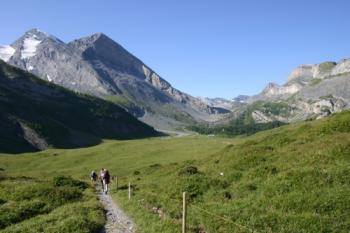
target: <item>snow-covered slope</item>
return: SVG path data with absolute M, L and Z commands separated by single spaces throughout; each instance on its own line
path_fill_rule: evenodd
M 0 45 L 0 59 L 6 62 L 12 57 L 15 52 L 15 49 L 9 45 Z
M 36 55 L 37 46 L 41 43 L 41 40 L 38 40 L 36 35 L 34 34 L 29 33 L 28 36 L 28 38 L 25 38 L 23 44 L 23 48 L 21 51 L 21 59 L 24 59 L 32 57 Z

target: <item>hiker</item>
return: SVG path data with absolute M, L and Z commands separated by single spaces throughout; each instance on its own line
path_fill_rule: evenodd
M 90 174 L 91 182 L 94 183 L 96 182 L 97 178 L 97 173 L 93 170 Z
M 110 175 L 108 170 L 106 169 L 104 169 L 103 185 L 104 189 L 103 190 L 106 195 L 108 191 L 108 185 L 110 182 Z
M 102 192 L 104 192 L 104 180 L 103 182 L 105 174 L 105 169 L 103 168 L 102 167 L 99 174 L 100 182 L 101 182 Z

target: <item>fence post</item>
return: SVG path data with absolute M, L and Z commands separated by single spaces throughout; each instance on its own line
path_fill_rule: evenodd
M 131 198 L 131 186 L 130 181 L 128 187 L 129 192 L 128 195 L 130 201 Z
M 186 217 L 187 213 L 185 212 L 187 212 L 186 199 L 186 192 L 183 192 L 183 206 L 182 221 L 182 233 L 186 233 Z

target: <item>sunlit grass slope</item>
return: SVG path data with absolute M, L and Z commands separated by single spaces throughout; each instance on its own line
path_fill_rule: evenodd
M 90 170 L 108 167 L 112 174 L 120 177 L 121 190 L 110 192 L 134 219 L 143 232 L 180 232 L 182 192 L 186 191 L 188 195 L 188 232 L 350 232 L 350 112 L 344 112 L 323 120 L 300 123 L 258 133 L 249 137 L 236 139 L 196 136 L 177 138 L 160 138 L 126 141 L 106 141 L 98 146 L 76 150 L 61 150 L 53 149 L 43 152 L 18 155 L 0 155 L 0 166 L 11 176 L 50 177 L 60 175 L 71 175 L 76 178 L 86 179 Z M 130 181 L 133 188 L 132 200 L 128 201 L 126 185 Z
M 155 164 L 167 164 L 181 162 L 190 158 L 197 159 L 205 158 L 226 146 L 227 140 L 197 136 L 182 138 L 157 138 L 127 141 L 118 141 L 108 140 L 97 146 L 88 148 L 71 150 L 53 149 L 41 152 L 18 155 L 0 154 L 0 169 L 10 177 L 0 182 L 0 224 L 4 224 L 2 232 L 40 232 L 40 228 L 49 233 L 58 232 L 98 232 L 98 228 L 103 224 L 103 214 L 101 208 L 90 187 L 74 202 L 70 201 L 70 190 L 60 192 L 68 200 L 59 206 L 54 206 L 49 203 L 58 199 L 50 192 L 58 192 L 56 187 L 52 187 L 52 177 L 63 175 L 70 176 L 87 181 L 91 170 L 98 170 L 102 167 L 107 167 L 112 175 L 116 175 L 124 182 L 136 170 Z
M 2 173 L 0 179 L 0 232 L 7 233 L 36 233 L 40 232 L 51 233 L 67 232 L 82 233 L 91 233 L 99 231 L 104 223 L 104 213 L 102 208 L 96 199 L 92 189 L 89 189 L 86 183 L 63 177 L 57 177 L 49 180 L 25 177 L 7 177 Z
M 88 178 L 89 174 L 92 169 L 96 170 L 106 166 L 110 171 L 112 175 L 123 177 L 132 174 L 134 170 L 149 166 L 156 163 L 163 164 L 167 164 L 192 159 L 199 159 L 204 158 L 216 152 L 225 147 L 230 140 L 229 139 L 213 138 L 202 136 L 191 136 L 193 137 L 175 138 L 171 138 L 167 137 L 125 141 L 107 140 L 103 143 L 94 147 L 79 149 L 51 149 L 46 151 L 35 153 L 30 153 L 19 155 L 9 155 L 3 154 L 0 157 L 0 167 L 4 168 L 8 174 L 14 175 L 39 176 L 71 175 L 77 178 Z
M 182 191 L 186 191 L 188 195 L 188 232 L 334 232 L 350 232 L 350 112 L 345 112 L 323 120 L 312 122 L 306 122 L 263 132 L 232 143 L 219 151 L 204 159 L 189 161 L 178 164 L 157 165 L 149 166 L 134 172 L 132 179 L 133 189 L 133 196 L 131 201 L 127 201 L 127 190 L 121 190 L 115 196 L 134 218 L 145 232 L 180 232 L 181 226 Z

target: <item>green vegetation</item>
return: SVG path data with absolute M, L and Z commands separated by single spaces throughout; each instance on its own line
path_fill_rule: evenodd
M 2 174 L 0 185 L 0 232 L 9 233 L 19 233 L 26 232 L 30 233 L 43 232 L 47 233 L 70 232 L 82 233 L 95 232 L 102 228 L 104 221 L 104 213 L 102 208 L 97 201 L 92 190 L 86 183 L 75 180 L 69 177 L 56 177 L 50 180 L 39 179 L 22 176 L 18 177 L 7 177 Z
M 331 94 L 328 95 L 319 97 L 319 99 L 327 100 L 331 99 L 335 99 L 333 95 Z
M 325 62 L 320 64 L 319 65 L 319 70 L 321 74 L 326 73 L 328 73 L 338 64 L 334 62 Z
M 350 218 L 348 214 L 350 209 L 350 138 L 350 112 L 345 112 L 324 120 L 297 124 L 259 133 L 250 137 L 232 143 L 206 159 L 175 164 L 139 169 L 139 174 L 133 176 L 134 194 L 132 201 L 128 201 L 126 191 L 119 192 L 116 196 L 120 203 L 136 218 L 137 222 L 145 232 L 176 232 L 180 229 L 181 209 L 181 193 L 187 190 L 189 205 L 188 209 L 190 232 L 345 232 L 350 232 Z
M 230 136 L 247 135 L 251 135 L 257 132 L 274 128 L 279 127 L 285 125 L 285 123 L 277 121 L 270 122 L 266 123 L 252 123 L 244 124 L 240 123 L 241 118 L 234 120 L 233 122 L 232 120 L 229 124 L 220 126 L 212 126 L 203 124 L 199 124 L 191 126 L 188 127 L 189 130 L 197 132 L 201 134 L 214 135 Z
M 101 138 L 127 139 L 148 137 L 157 135 L 153 128 L 137 120 L 120 107 L 110 102 L 90 96 L 76 93 L 63 88 L 40 79 L 33 75 L 19 69 L 0 62 L 0 126 L 2 130 L 0 132 L 0 152 L 16 153 L 37 150 L 35 144 L 39 144 L 37 138 L 42 138 L 50 145 L 60 148 L 70 148 L 95 145 L 101 142 Z
M 115 95 L 107 95 L 109 96 L 105 96 L 104 99 L 118 105 L 123 107 L 123 108 L 127 109 L 127 111 L 135 116 L 141 116 L 144 114 L 144 110 L 140 107 L 138 107 L 143 105 L 140 103 L 136 104 L 127 98 L 123 96 Z
M 256 108 L 260 110 L 264 113 L 271 116 L 280 116 L 287 117 L 292 109 L 289 104 L 282 102 L 264 102 L 259 104 L 261 105 Z
M 183 111 L 180 111 L 169 104 L 164 104 L 160 110 L 159 111 L 165 116 L 176 120 L 182 122 L 188 123 L 192 123 L 192 125 L 195 121 L 191 115 Z
M 310 86 L 315 86 L 319 84 L 323 79 L 317 78 L 313 78 L 310 82 Z
M 78 179 L 86 179 L 91 170 L 107 166 L 112 175 L 116 175 L 120 177 L 124 177 L 129 175 L 139 168 L 156 164 L 162 165 L 172 163 L 181 162 L 188 159 L 200 159 L 209 156 L 224 147 L 230 141 L 229 139 L 213 138 L 202 136 L 193 136 L 181 138 L 168 138 L 166 137 L 124 141 L 110 140 L 106 140 L 97 146 L 78 149 L 50 149 L 45 151 L 33 153 L 27 153 L 15 156 L 6 154 L 0 155 L 0 166 L 13 176 L 49 177 L 55 176 L 59 176 L 63 174 L 70 175 Z
M 133 218 L 143 232 L 148 233 L 160 232 L 164 233 L 179 232 L 181 225 L 182 191 L 188 192 L 188 212 L 189 232 L 350 232 L 350 195 L 350 112 L 348 111 L 321 120 L 288 125 L 255 134 L 248 137 L 230 138 L 195 136 L 180 138 L 157 138 L 127 141 L 107 140 L 98 146 L 76 150 L 54 149 L 36 153 L 29 153 L 17 156 L 5 155 L 0 156 L 0 164 L 10 177 L 26 176 L 37 177 L 52 177 L 69 174 L 75 178 L 85 179 L 91 170 L 107 166 L 113 175 L 118 175 L 121 189 L 117 192 L 112 190 L 112 195 L 118 202 Z M 56 178 L 51 184 L 58 184 L 83 190 L 78 183 Z M 127 200 L 127 184 L 130 180 L 132 184 L 133 192 L 131 201 Z M 42 219 L 55 213 L 62 207 L 58 207 L 45 215 L 39 215 Z M 80 201 L 68 201 L 68 205 L 74 205 Z M 22 226 L 28 220 L 11 226 Z M 62 220 L 62 226 L 70 225 Z M 0 197 L 2 203 L 8 199 Z M 94 225 L 85 224 L 93 229 Z M 86 189 L 83 194 L 90 191 Z M 97 204 L 89 201 L 91 205 Z
M 189 130 L 197 132 L 201 134 L 211 134 L 229 136 L 247 135 L 251 135 L 260 131 L 266 130 L 282 126 L 286 124 L 277 120 L 272 121 L 267 123 L 255 123 L 252 114 L 255 110 L 258 110 L 269 116 L 273 117 L 277 115 L 286 116 L 291 111 L 291 107 L 287 103 L 281 102 L 274 103 L 270 102 L 257 101 L 239 116 L 230 121 L 229 123 L 220 125 L 196 124 L 188 127 Z

